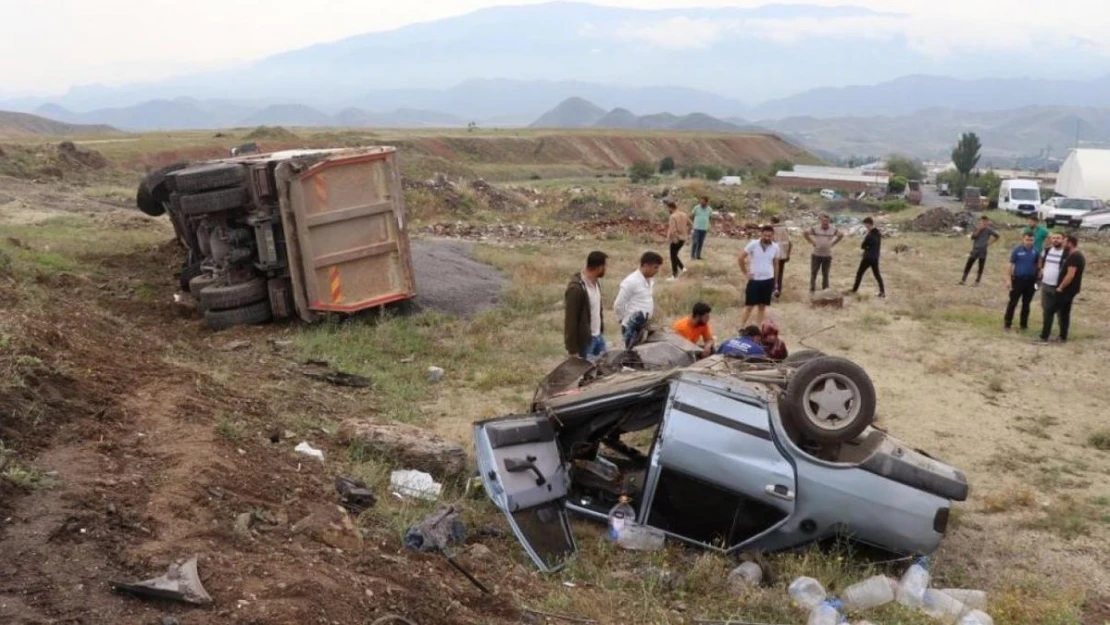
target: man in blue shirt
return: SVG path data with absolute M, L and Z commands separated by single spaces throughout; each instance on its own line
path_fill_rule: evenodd
M 1022 331 L 1027 330 L 1030 307 L 1030 303 L 1035 293 L 1037 283 L 1039 279 L 1038 254 L 1035 248 L 1035 241 L 1033 233 L 1026 232 L 1023 236 L 1022 244 L 1014 248 L 1011 254 L 1009 268 L 1007 276 L 1007 285 L 1010 290 L 1009 299 L 1004 318 L 1004 330 L 1011 330 L 1015 309 L 1020 298 L 1022 305 L 1020 319 L 1020 327 Z
M 759 327 L 753 325 L 743 329 L 740 336 L 729 339 L 722 344 L 718 352 L 720 354 L 736 358 L 766 358 L 767 354 L 761 343 L 761 332 Z

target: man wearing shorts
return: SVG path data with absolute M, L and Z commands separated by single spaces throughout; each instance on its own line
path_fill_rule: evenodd
M 779 268 L 780 250 L 778 244 L 774 242 L 774 229 L 771 225 L 762 226 L 760 238 L 749 243 L 740 256 L 739 263 L 748 280 L 745 293 L 745 303 L 740 326 L 746 327 L 754 310 L 757 311 L 755 325 L 762 324 L 767 306 L 771 305 Z

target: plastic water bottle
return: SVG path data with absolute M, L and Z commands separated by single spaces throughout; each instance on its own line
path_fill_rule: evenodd
M 618 530 L 617 544 L 626 549 L 640 551 L 660 551 L 665 545 L 665 535 L 662 531 L 636 523 L 629 519 L 624 521 L 623 527 Z
M 875 576 L 848 587 L 841 595 L 844 609 L 851 612 L 863 611 L 885 605 L 894 601 L 897 582 L 885 576 Z
M 940 591 L 962 603 L 970 609 L 975 610 L 985 610 L 987 606 L 987 593 L 981 590 L 961 589 L 941 589 Z
M 960 617 L 969 610 L 963 603 L 936 589 L 926 589 L 923 598 L 923 611 L 930 616 L 947 625 L 954 625 Z
M 982 611 L 978 610 L 973 610 L 962 617 L 957 624 L 960 625 L 993 625 L 993 620 L 989 615 Z
M 610 511 L 608 517 L 608 534 L 610 539 L 614 541 L 618 541 L 622 532 L 627 524 L 634 523 L 635 517 L 635 511 L 629 502 L 631 501 L 630 497 L 623 495 L 619 498 L 618 503 Z
M 833 599 L 823 601 L 812 610 L 807 621 L 807 625 L 840 625 L 844 620 L 840 612 L 841 602 Z
M 827 594 L 820 582 L 815 579 L 808 577 L 799 577 L 792 582 L 788 588 L 788 593 L 798 607 L 807 610 L 813 610 L 827 599 Z
M 930 576 L 927 558 L 920 558 L 909 567 L 900 580 L 896 596 L 897 601 L 902 605 L 913 608 L 920 608 L 924 602 L 924 594 L 930 582 Z

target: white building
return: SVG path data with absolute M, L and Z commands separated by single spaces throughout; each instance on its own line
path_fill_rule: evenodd
M 1110 150 L 1098 149 L 1075 149 L 1069 155 L 1062 165 L 1057 177 L 1054 189 L 1057 194 L 1070 197 L 1092 198 L 1105 200 L 1110 199 Z

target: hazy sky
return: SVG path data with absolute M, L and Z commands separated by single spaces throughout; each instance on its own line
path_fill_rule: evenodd
M 58 93 L 73 85 L 100 83 L 113 85 L 250 62 L 274 53 L 357 34 L 396 28 L 410 23 L 448 17 L 495 5 L 538 3 L 529 0 L 0 0 L 0 91 L 0 95 Z M 1088 38 L 1101 55 L 1110 52 L 1110 36 L 1104 30 L 1110 19 L 1110 3 L 1103 0 L 814 0 L 801 2 L 786 0 L 778 3 L 822 5 L 852 5 L 909 14 L 908 20 L 871 19 L 830 24 L 812 20 L 771 26 L 770 36 L 784 42 L 811 32 L 826 35 L 829 28 L 844 29 L 844 36 L 868 36 L 877 33 L 907 34 L 913 47 L 930 54 L 945 54 L 956 48 L 998 48 L 1034 46 L 1046 36 Z M 758 6 L 772 1 L 748 0 L 596 0 L 595 4 L 646 9 L 703 6 Z M 729 30 L 699 23 L 707 38 L 727 36 Z M 652 32 L 632 32 L 623 34 L 651 41 Z

